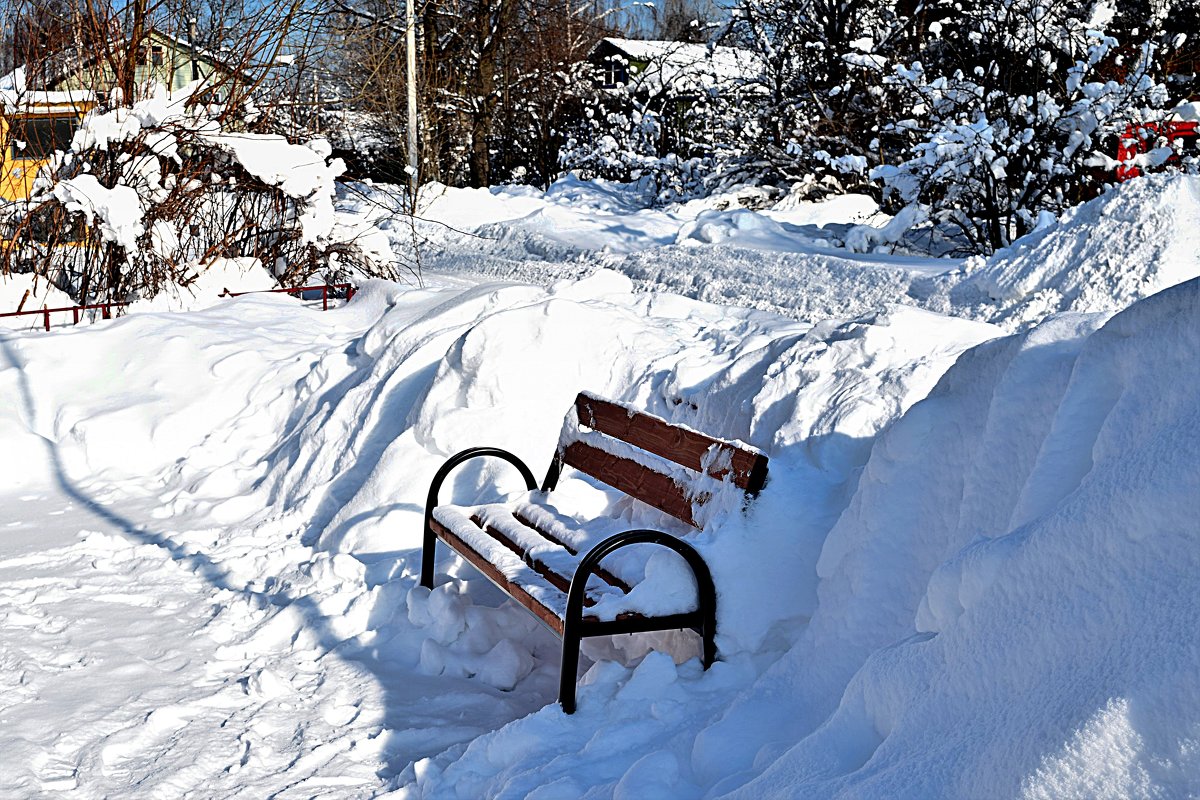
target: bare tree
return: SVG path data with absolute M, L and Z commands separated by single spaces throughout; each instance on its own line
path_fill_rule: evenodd
M 28 165 L 40 171 L 27 199 L 4 208 L 7 230 L 0 260 L 3 270 L 42 274 L 81 300 L 122 300 L 153 295 L 169 285 L 185 286 L 215 258 L 252 258 L 272 271 L 282 284 L 294 284 L 315 273 L 364 259 L 352 243 L 338 242 L 330 234 L 334 168 L 326 163 L 327 146 L 277 135 L 294 130 L 295 103 L 281 97 L 271 69 L 305 9 L 298 1 L 277 6 L 241 23 L 237 40 L 226 30 L 220 54 L 187 47 L 189 63 L 180 63 L 172 26 L 180 23 L 171 4 L 137 0 L 119 10 L 95 0 L 79 0 L 62 15 L 53 37 L 24 34 L 9 39 L 25 49 L 11 60 L 25 65 L 22 79 L 9 76 L 9 108 L 36 114 L 39 103 L 62 101 L 60 89 L 71 88 L 79 103 L 72 116 L 47 118 L 71 122 L 87 111 L 78 135 L 41 143 L 46 156 Z M 14 19 L 50 20 L 39 0 L 22 0 Z M 19 126 L 10 123 L 8 147 L 29 147 Z M 388 265 L 363 264 L 365 271 L 395 278 Z M 288 180 L 299 169 L 305 181 Z

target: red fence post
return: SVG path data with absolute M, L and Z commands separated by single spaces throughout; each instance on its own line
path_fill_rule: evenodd
M 48 307 L 44 306 L 43 310 L 44 318 L 44 328 L 46 332 L 50 331 L 50 313 Z
M 77 325 L 79 321 L 79 307 L 77 306 L 72 308 L 73 320 L 73 324 Z
M 111 319 L 111 309 L 110 304 L 106 303 L 101 305 L 102 314 L 102 318 L 106 320 Z
M 323 311 L 328 310 L 328 285 L 326 285 L 321 287 L 322 291 Z

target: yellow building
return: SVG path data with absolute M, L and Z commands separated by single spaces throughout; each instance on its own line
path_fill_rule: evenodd
M 4 144 L 0 166 L 0 199 L 11 201 L 27 199 L 38 171 L 45 165 L 56 150 L 66 150 L 83 116 L 95 106 L 95 98 L 92 92 L 25 92 L 0 90 L 3 107 L 0 117 L 0 143 Z
M 37 174 L 55 152 L 68 149 L 72 137 L 84 115 L 106 100 L 118 82 L 111 62 L 104 59 L 83 59 L 71 70 L 37 81 L 41 86 L 31 87 L 23 67 L 0 79 L 0 199 L 14 201 L 27 200 Z M 195 80 L 220 79 L 225 73 L 206 52 L 157 31 L 150 31 L 138 51 L 134 75 L 134 83 L 143 89 L 161 84 L 169 93 L 182 90 Z M 220 103 L 220 95 L 212 99 Z

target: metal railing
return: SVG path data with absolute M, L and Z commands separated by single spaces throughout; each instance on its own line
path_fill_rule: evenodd
M 258 290 L 242 292 L 231 292 L 226 288 L 218 297 L 234 297 L 257 293 L 281 293 L 292 294 L 321 291 L 322 310 L 328 310 L 329 294 L 331 290 L 345 290 L 347 302 L 354 297 L 355 291 L 353 285 L 346 283 L 290 288 L 281 288 L 266 290 Z
M 126 302 L 107 302 L 102 303 L 53 308 L 45 307 L 40 309 L 22 310 L 0 313 L 1 318 L 41 315 L 43 319 L 43 327 L 48 332 L 51 328 L 50 314 L 71 312 L 73 317 L 72 324 L 78 324 L 81 318 L 81 312 L 92 310 L 100 310 L 102 319 L 108 320 L 113 317 L 112 309 L 127 306 Z M 248 294 L 261 293 L 272 293 L 301 294 L 307 292 L 321 292 L 322 310 L 328 310 L 331 291 L 343 290 L 347 301 L 352 299 L 356 291 L 351 283 L 336 284 L 239 292 L 231 292 L 227 289 L 217 296 L 222 297 L 235 297 Z
M 50 314 L 54 313 L 71 312 L 73 316 L 73 324 L 77 324 L 80 320 L 80 312 L 85 312 L 89 310 L 100 310 L 102 319 L 112 319 L 112 309 L 129 305 L 123 302 L 110 302 L 75 306 L 54 308 L 44 307 L 40 309 L 24 310 L 13 312 L 0 313 L 0 318 L 40 315 L 43 317 L 43 327 L 48 332 L 51 328 Z

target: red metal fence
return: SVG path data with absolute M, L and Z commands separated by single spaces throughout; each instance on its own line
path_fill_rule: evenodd
M 347 302 L 355 295 L 355 289 L 350 283 L 337 284 L 290 288 L 283 288 L 242 292 L 231 292 L 227 289 L 221 293 L 219 297 L 235 297 L 248 294 L 259 293 L 283 293 L 292 294 L 321 291 L 322 310 L 328 310 L 329 291 L 334 290 L 345 290 Z
M 54 308 L 44 307 L 40 309 L 0 313 L 0 318 L 39 315 L 43 316 L 44 330 L 49 331 L 51 326 L 50 317 L 51 313 L 71 312 L 73 316 L 73 324 L 78 324 L 80 317 L 80 312 L 91 310 L 100 310 L 103 319 L 111 319 L 112 315 L 111 309 L 126 306 L 128 303 L 118 302 Z
M 1116 169 L 1115 174 L 1118 181 L 1124 181 L 1141 175 L 1144 170 L 1132 163 L 1138 155 L 1148 153 L 1161 143 L 1169 146 L 1182 145 L 1189 142 L 1200 142 L 1200 124 L 1194 122 L 1172 121 L 1133 124 L 1129 125 L 1119 139 L 1118 154 L 1119 165 Z M 1170 164 L 1179 161 L 1178 155 L 1171 155 L 1165 163 Z
M 112 319 L 112 309 L 129 305 L 122 302 L 111 302 L 68 307 L 35 309 L 12 312 L 0 313 L 0 318 L 40 315 L 43 317 L 43 326 L 46 331 L 51 329 L 50 314 L 55 313 L 72 312 L 74 325 L 79 323 L 81 313 L 90 310 L 100 310 L 103 319 Z M 276 293 L 299 294 L 321 291 L 322 310 L 328 310 L 330 292 L 334 290 L 345 290 L 347 302 L 355 295 L 355 289 L 350 283 L 338 284 L 241 292 L 231 292 L 224 290 L 219 297 L 235 297 L 247 294 L 260 293 Z

